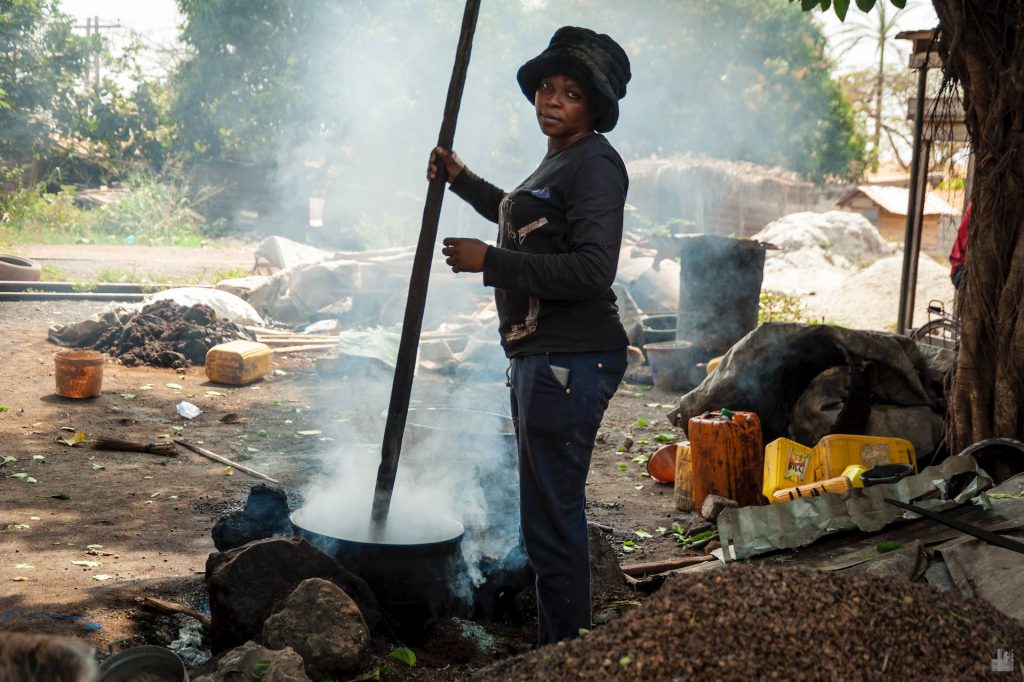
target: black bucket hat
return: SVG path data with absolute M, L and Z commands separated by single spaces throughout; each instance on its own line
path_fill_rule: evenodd
M 525 96 L 532 104 L 541 79 L 556 74 L 567 76 L 579 82 L 596 106 L 598 114 L 595 129 L 599 132 L 608 132 L 615 127 L 618 117 L 618 102 L 626 93 L 626 86 L 631 77 L 629 59 L 622 47 L 606 34 L 599 34 L 589 29 L 569 26 L 565 26 L 556 31 L 547 48 L 539 55 L 524 64 L 517 73 L 517 79 Z

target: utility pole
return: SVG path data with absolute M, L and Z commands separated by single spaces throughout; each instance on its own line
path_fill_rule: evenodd
M 100 23 L 100 18 L 96 16 L 91 18 L 87 18 L 85 25 L 75 25 L 74 28 L 85 29 L 87 38 L 94 35 L 99 36 L 100 30 L 122 27 L 119 20 L 116 24 L 108 24 L 104 25 Z M 96 87 L 100 86 L 101 53 L 98 48 L 93 50 L 92 67 L 92 75 Z M 88 86 L 90 81 L 88 68 L 86 74 L 86 85 Z

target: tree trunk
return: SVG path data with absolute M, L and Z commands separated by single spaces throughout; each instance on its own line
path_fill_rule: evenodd
M 972 218 L 968 238 L 965 276 L 956 307 L 963 326 L 950 397 L 949 445 L 952 453 L 985 438 L 999 436 L 1024 440 L 1024 305 L 1024 105 L 1024 0 L 932 0 L 943 27 L 940 46 L 946 77 L 962 84 L 967 123 L 976 159 L 975 183 L 972 193 Z
M 872 170 L 877 173 L 879 166 L 882 129 L 882 111 L 883 95 L 885 84 L 885 75 L 884 71 L 885 63 L 885 44 L 883 35 L 883 39 L 879 46 L 879 60 L 875 86 L 874 121 L 873 148 Z

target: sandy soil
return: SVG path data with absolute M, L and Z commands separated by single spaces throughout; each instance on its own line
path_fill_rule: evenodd
M 153 623 L 134 600 L 143 595 L 160 596 L 203 608 L 202 572 L 207 555 L 214 550 L 209 530 L 220 513 L 240 507 L 254 479 L 182 449 L 175 459 L 146 454 L 101 452 L 56 442 L 73 434 L 60 428 L 85 430 L 90 438 L 109 437 L 146 442 L 179 435 L 277 478 L 290 493 L 298 492 L 319 470 L 317 454 L 334 444 L 335 425 L 346 418 L 375 418 L 357 411 L 391 388 L 389 384 L 353 387 L 318 376 L 311 359 L 292 356 L 276 361 L 277 374 L 253 386 L 232 388 L 207 383 L 201 367 L 184 371 L 105 365 L 103 396 L 88 401 L 67 400 L 54 395 L 52 352 L 58 348 L 45 342 L 48 324 L 80 320 L 104 304 L 81 302 L 0 303 L 0 322 L 4 327 L 0 358 L 0 419 L 0 454 L 17 458 L 0 471 L 0 629 L 80 636 L 100 650 L 125 637 L 146 640 Z M 664 419 L 674 397 L 624 383 L 609 409 L 594 455 L 588 490 L 590 519 L 613 529 L 609 536 L 625 562 L 683 554 L 670 535 L 654 533 L 684 516 L 674 510 L 671 487 L 643 477 L 645 466 L 631 459 L 657 449 L 656 434 L 678 434 Z M 497 385 L 482 388 L 480 402 L 504 410 L 505 388 Z M 174 406 L 183 399 L 199 406 L 205 412 L 192 422 L 178 417 Z M 416 391 L 451 390 L 445 379 L 418 378 Z M 229 412 L 244 416 L 243 424 L 225 424 L 218 420 Z M 637 551 L 625 557 L 621 543 L 633 539 Z M 627 434 L 635 441 L 631 452 L 619 452 Z M 297 431 L 320 429 L 323 435 L 300 436 Z M 639 528 L 656 536 L 646 540 L 634 534 Z M 37 483 L 10 475 L 25 472 Z
M 54 265 L 70 277 L 89 278 L 101 267 L 136 273 L 140 276 L 167 276 L 185 279 L 199 275 L 213 275 L 224 270 L 251 269 L 254 264 L 254 245 L 246 244 L 238 240 L 227 240 L 207 248 L 161 247 L 109 245 L 27 245 L 7 249 L 38 262 L 39 266 Z

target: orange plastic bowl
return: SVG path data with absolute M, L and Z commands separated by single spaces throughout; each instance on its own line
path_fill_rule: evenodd
M 659 448 L 647 461 L 647 470 L 652 480 L 662 483 L 674 483 L 675 479 L 676 461 L 678 443 L 670 443 Z

